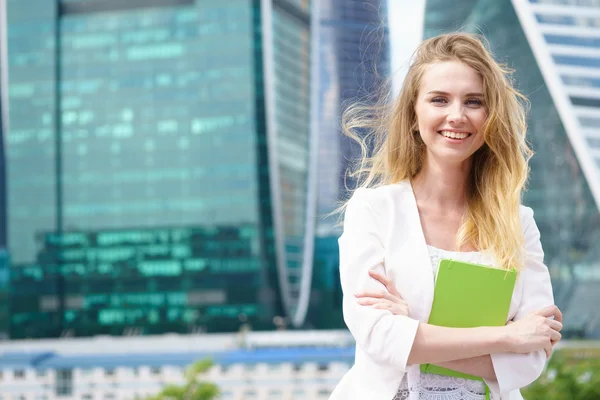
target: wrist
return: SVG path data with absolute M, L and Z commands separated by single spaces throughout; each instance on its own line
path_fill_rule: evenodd
M 483 327 L 487 331 L 483 333 L 485 334 L 489 341 L 489 345 L 491 350 L 490 354 L 497 353 L 501 353 L 512 352 L 512 344 L 509 335 L 505 326 L 499 327 Z

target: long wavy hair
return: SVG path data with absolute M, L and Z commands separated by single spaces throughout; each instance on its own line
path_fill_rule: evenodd
M 492 253 L 502 268 L 521 268 L 523 263 L 523 235 L 520 219 L 520 207 L 522 194 L 529 172 L 528 162 L 533 153 L 526 142 L 526 113 L 529 104 L 526 98 L 515 89 L 511 77 L 512 70 L 494 60 L 483 37 L 465 33 L 454 33 L 437 36 L 424 41 L 416 51 L 400 92 L 395 101 L 389 101 L 389 96 L 373 106 L 358 102 L 346 108 L 342 116 L 343 133 L 359 143 L 362 156 L 348 175 L 358 180 L 358 187 L 375 187 L 413 179 L 420 171 L 423 164 L 425 148 L 420 135 L 414 133 L 418 130 L 415 105 L 423 75 L 430 64 L 448 61 L 458 61 L 474 69 L 483 77 L 484 101 L 488 115 L 481 132 L 484 138 L 484 145 L 474 153 L 467 191 L 467 209 L 457 236 L 456 246 L 459 250 L 467 245 Z M 343 211 L 347 204 L 343 204 L 338 211 Z

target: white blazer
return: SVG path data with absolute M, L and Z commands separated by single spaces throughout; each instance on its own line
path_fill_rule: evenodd
M 354 193 L 346 209 L 343 233 L 339 239 L 341 284 L 343 291 L 343 312 L 345 321 L 356 342 L 355 363 L 342 379 L 332 394 L 330 400 L 374 399 L 379 400 L 392 400 L 406 372 L 410 377 L 418 373 L 419 365 L 406 365 L 419 323 L 428 321 L 433 299 L 434 277 L 413 191 L 409 181 L 372 189 L 359 189 Z M 549 273 L 544 263 L 539 231 L 533 219 L 533 210 L 521 205 L 521 217 L 526 249 L 526 266 L 517 279 L 510 307 L 508 318 L 517 320 L 530 312 L 554 303 Z M 490 355 L 498 382 L 488 382 L 493 399 L 508 400 L 522 400 L 519 389 L 533 382 L 542 373 L 546 360 L 544 350 L 527 354 L 502 353 Z M 409 307 L 410 316 L 397 316 L 386 310 L 380 310 L 357 304 L 354 294 L 363 291 L 380 291 L 384 286 L 368 275 L 369 269 L 381 272 L 391 279 Z

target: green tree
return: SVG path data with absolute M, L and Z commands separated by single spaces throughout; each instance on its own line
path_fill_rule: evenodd
M 182 386 L 174 385 L 169 385 L 163 388 L 161 392 L 154 396 L 147 398 L 147 400 L 215 400 L 219 395 L 219 389 L 215 384 L 200 380 L 200 377 L 210 369 L 213 364 L 211 360 L 201 360 L 187 367 L 184 374 L 186 381 Z
M 600 399 L 600 361 L 596 357 L 586 358 L 578 358 L 569 357 L 559 350 L 551 359 L 548 366 L 540 378 L 522 391 L 523 397 L 527 400 L 596 400 Z

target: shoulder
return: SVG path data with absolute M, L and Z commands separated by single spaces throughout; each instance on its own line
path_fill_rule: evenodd
M 373 188 L 360 188 L 355 191 L 349 200 L 346 207 L 344 219 L 346 222 L 350 219 L 355 220 L 363 220 L 367 218 L 375 222 L 380 228 L 384 228 L 389 224 L 389 220 L 403 209 L 408 208 L 403 206 L 408 198 L 408 195 L 412 195 L 412 189 L 409 183 L 402 182 L 396 184 L 384 185 Z
M 390 205 L 396 203 L 401 200 L 412 194 L 412 189 L 409 182 L 403 181 L 398 183 L 379 186 L 374 188 L 360 188 L 355 191 L 349 201 L 349 205 L 353 203 L 356 204 L 368 204 L 378 210 L 384 209 Z
M 520 209 L 521 221 L 522 228 L 524 239 L 524 244 L 527 251 L 537 253 L 543 254 L 540 238 L 541 240 L 540 232 L 535 221 L 534 216 L 534 211 L 529 207 L 521 205 Z
M 523 232 L 526 234 L 532 230 L 532 228 L 537 231 L 537 227 L 535 222 L 533 209 L 524 205 L 520 205 L 520 218 Z

